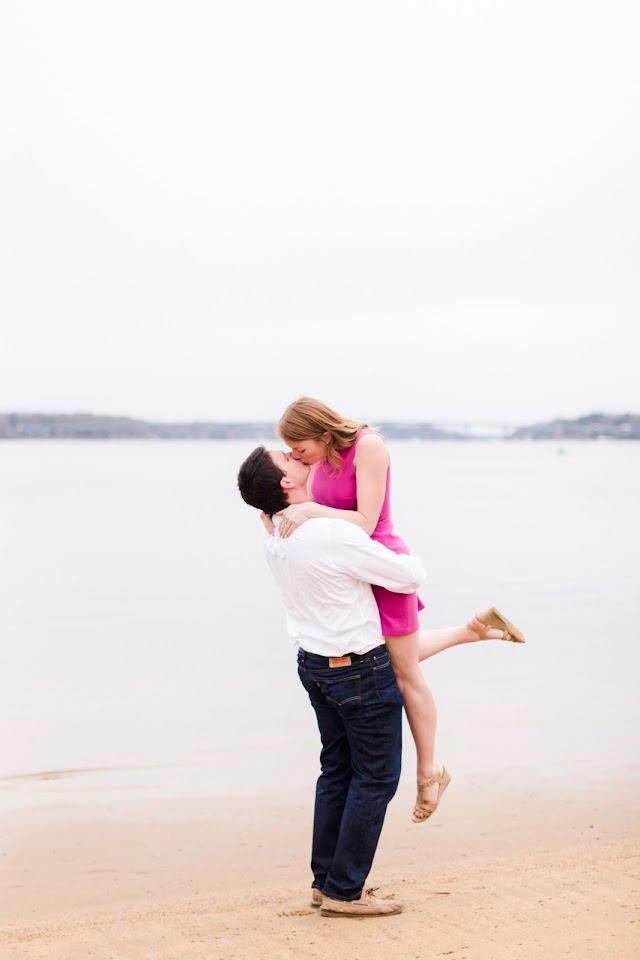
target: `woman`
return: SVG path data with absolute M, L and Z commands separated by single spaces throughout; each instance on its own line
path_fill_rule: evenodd
M 381 436 L 364 423 L 345 419 L 320 401 L 303 396 L 288 407 L 278 424 L 278 434 L 291 449 L 291 456 L 311 466 L 309 493 L 313 502 L 292 505 L 283 511 L 278 535 L 287 537 L 305 520 L 319 517 L 344 519 L 358 525 L 371 537 L 398 553 L 409 553 L 406 543 L 394 533 L 390 515 L 389 478 L 389 454 Z M 419 662 L 450 646 L 486 639 L 500 639 L 524 642 L 522 634 L 494 608 L 475 616 L 464 626 L 430 631 L 419 631 L 418 612 L 423 606 L 416 594 L 396 594 L 374 585 L 373 589 L 380 614 L 382 630 L 404 700 L 405 709 L 417 750 L 417 796 L 413 814 L 413 822 L 422 823 L 433 814 L 450 779 L 445 767 L 434 759 L 436 709 L 434 700 L 420 669 Z

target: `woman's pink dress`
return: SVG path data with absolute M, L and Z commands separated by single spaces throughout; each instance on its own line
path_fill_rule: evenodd
M 326 459 L 315 465 L 311 477 L 311 492 L 315 501 L 334 508 L 353 511 L 357 509 L 357 486 L 354 462 L 357 444 L 360 437 L 374 431 L 362 430 L 351 447 L 340 452 L 344 468 L 338 472 Z M 414 632 L 419 629 L 418 613 L 424 606 L 416 594 L 397 594 L 373 584 L 373 589 L 380 615 L 383 636 L 403 636 Z M 394 531 L 390 515 L 390 473 L 387 469 L 385 495 L 379 519 L 371 537 L 398 554 L 406 554 L 410 552 L 406 544 Z

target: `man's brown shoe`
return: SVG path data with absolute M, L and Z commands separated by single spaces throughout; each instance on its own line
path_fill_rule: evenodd
M 319 908 L 322 904 L 323 898 L 322 892 L 316 888 L 311 888 L 311 896 L 310 905 L 315 908 Z
M 341 901 L 323 897 L 320 912 L 323 917 L 365 917 L 388 916 L 402 912 L 402 904 L 397 901 L 380 899 L 365 893 L 358 900 L 350 901 Z

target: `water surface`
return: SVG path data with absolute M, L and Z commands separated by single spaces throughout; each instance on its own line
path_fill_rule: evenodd
M 258 515 L 243 504 L 234 485 L 238 465 L 251 447 L 246 442 L 4 441 L 0 445 L 0 595 L 1 777 L 0 804 L 9 807 L 50 802 L 225 794 L 299 789 L 310 783 L 317 769 L 317 734 L 312 713 L 298 683 L 279 598 L 261 553 Z M 474 611 L 495 603 L 524 629 L 528 644 L 484 643 L 449 651 L 423 665 L 439 704 L 439 753 L 456 772 L 459 785 L 485 776 L 533 784 L 558 776 L 595 777 L 632 769 L 637 762 L 639 630 L 637 613 L 640 549 L 640 444 L 619 442 L 521 443 L 472 441 L 463 443 L 392 442 L 394 524 L 429 570 L 422 624 L 427 627 L 462 622 Z M 412 779 L 412 743 L 406 736 L 404 777 Z M 43 779 L 44 771 L 73 771 Z

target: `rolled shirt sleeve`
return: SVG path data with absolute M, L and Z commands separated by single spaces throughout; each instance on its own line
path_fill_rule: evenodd
M 360 527 L 345 522 L 340 524 L 339 537 L 332 538 L 332 562 L 341 570 L 360 580 L 383 587 L 395 593 L 414 593 L 426 579 L 426 573 L 421 559 L 412 555 L 395 553 L 376 541 L 372 540 Z

